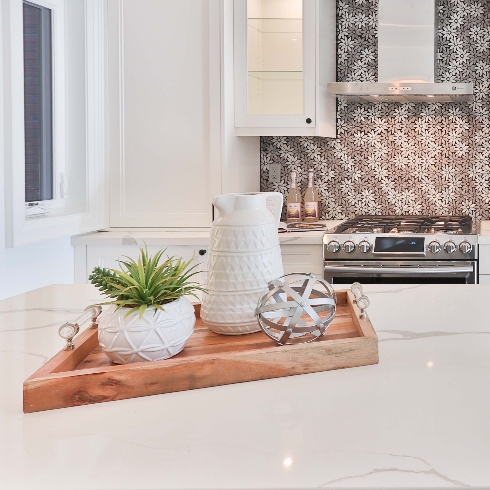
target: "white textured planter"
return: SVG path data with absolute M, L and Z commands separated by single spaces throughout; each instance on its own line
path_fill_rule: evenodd
M 99 343 L 102 349 L 114 363 L 123 364 L 145 361 L 151 361 L 167 359 L 181 352 L 193 332 L 196 319 L 193 305 L 184 296 L 172 302 L 161 306 L 165 310 L 147 309 L 142 318 L 139 318 L 139 313 L 135 312 L 124 318 L 128 311 L 127 307 L 116 310 L 116 306 L 112 306 L 100 316 L 98 332 Z

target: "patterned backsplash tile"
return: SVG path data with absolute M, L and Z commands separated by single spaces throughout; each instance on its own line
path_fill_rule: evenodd
M 438 56 L 437 81 L 460 82 L 475 82 L 475 101 L 470 104 L 409 103 L 399 104 L 356 104 L 339 101 L 337 119 L 338 139 L 311 137 L 261 137 L 261 190 L 278 191 L 287 194 L 291 169 L 297 169 L 302 193 L 307 185 L 307 168 L 315 168 L 323 219 L 341 219 L 360 214 L 468 214 L 479 219 L 490 219 L 490 162 L 490 2 L 486 0 L 439 0 Z M 377 0 L 337 0 L 338 68 L 338 81 L 377 81 Z M 282 163 L 282 178 L 279 184 L 268 183 L 268 167 L 270 163 Z

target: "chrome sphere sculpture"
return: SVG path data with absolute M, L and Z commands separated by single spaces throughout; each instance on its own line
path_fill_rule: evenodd
M 291 273 L 270 282 L 259 298 L 256 314 L 259 324 L 266 334 L 280 345 L 310 342 L 324 335 L 327 328 L 333 319 L 336 311 L 336 295 L 331 285 L 323 279 L 319 279 L 312 274 Z

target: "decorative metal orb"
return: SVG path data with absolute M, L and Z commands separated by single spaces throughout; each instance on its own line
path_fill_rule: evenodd
M 256 314 L 259 324 L 266 334 L 280 345 L 286 345 L 310 342 L 324 335 L 327 328 L 333 320 L 336 310 L 336 304 L 337 300 L 335 292 L 329 283 L 311 274 L 291 273 L 270 282 L 260 297 L 257 305 Z

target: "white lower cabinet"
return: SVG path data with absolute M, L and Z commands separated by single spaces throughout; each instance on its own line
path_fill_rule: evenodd
M 74 243 L 75 247 L 75 283 L 89 283 L 88 277 L 95 267 L 119 268 L 117 260 L 127 256 L 136 259 L 139 253 L 139 247 L 136 243 L 124 245 L 92 245 Z M 281 249 L 285 274 L 292 273 L 313 273 L 321 278 L 323 274 L 322 244 L 282 244 Z M 166 249 L 165 255 L 180 257 L 186 260 L 192 259 L 198 266 L 199 274 L 195 276 L 197 281 L 204 283 L 206 279 L 206 275 L 209 245 L 204 239 L 202 245 L 167 245 L 163 244 L 148 245 L 148 250 L 151 255 L 162 249 Z
M 484 245 L 480 244 L 478 252 L 479 252 L 479 257 L 478 262 L 479 268 L 478 275 L 479 273 L 478 279 L 479 278 L 478 282 L 481 284 L 490 284 L 490 245 Z
M 307 245 L 293 244 L 289 245 L 283 244 L 281 247 L 283 262 L 285 274 L 292 273 L 313 273 L 319 278 L 323 278 L 323 250 L 321 244 Z
M 88 277 L 95 267 L 112 268 L 119 269 L 118 259 L 124 259 L 124 255 L 130 257 L 136 260 L 139 254 L 139 246 L 135 244 L 127 244 L 129 245 L 109 246 L 98 245 L 92 246 L 88 246 L 84 245 L 76 246 L 75 265 L 76 276 L 74 280 L 78 283 L 88 283 Z M 197 264 L 196 270 L 200 272 L 195 277 L 195 281 L 203 283 L 205 280 L 205 275 L 208 253 L 208 244 L 203 244 L 202 246 L 188 245 L 173 245 L 169 246 L 161 245 L 148 245 L 148 254 L 153 255 L 161 249 L 165 249 L 164 258 L 165 255 L 177 257 L 181 257 L 185 260 L 193 260 L 193 264 Z

